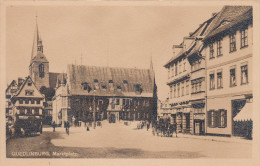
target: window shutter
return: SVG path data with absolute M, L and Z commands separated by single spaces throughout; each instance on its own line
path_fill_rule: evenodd
M 207 113 L 209 113 L 207 115 L 208 125 L 209 127 L 213 127 L 211 125 L 211 112 L 213 111 L 208 111 Z
M 227 110 L 224 110 L 224 127 L 227 127 Z
M 213 113 L 214 117 L 214 125 L 213 123 L 214 127 L 218 127 L 218 112 L 220 111 L 214 111 L 214 115 Z

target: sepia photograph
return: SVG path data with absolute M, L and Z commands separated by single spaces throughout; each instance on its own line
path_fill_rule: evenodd
M 255 31 L 253 21 L 254 6 L 250 5 L 222 5 L 181 5 L 75 5 L 8 5 L 5 9 L 5 82 L 3 86 L 5 93 L 5 117 L 2 122 L 5 126 L 4 140 L 6 147 L 4 156 L 8 159 L 48 159 L 52 158 L 91 159 L 252 159 L 254 135 L 253 106 L 254 101 L 253 84 L 253 40 Z

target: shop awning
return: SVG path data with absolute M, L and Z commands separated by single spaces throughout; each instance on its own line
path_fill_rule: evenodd
M 252 103 L 246 103 L 246 104 L 238 114 L 234 117 L 234 121 L 247 121 L 252 120 L 252 110 L 253 108 Z

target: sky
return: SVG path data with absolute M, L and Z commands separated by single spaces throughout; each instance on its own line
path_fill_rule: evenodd
M 222 6 L 13 6 L 7 8 L 6 15 L 6 69 L 7 83 L 9 83 L 14 79 L 28 76 L 34 34 L 37 14 L 38 25 L 44 48 L 44 53 L 49 62 L 50 68 L 50 72 L 65 72 L 68 64 L 80 64 L 92 66 L 101 66 L 139 68 L 149 68 L 151 59 L 152 59 L 158 91 L 158 96 L 161 101 L 168 97 L 169 89 L 166 84 L 167 80 L 167 71 L 163 66 L 173 55 L 172 45 L 179 44 L 183 41 L 183 37 L 188 36 L 190 32 L 195 31 L 198 26 L 212 16 L 212 13 L 221 11 Z

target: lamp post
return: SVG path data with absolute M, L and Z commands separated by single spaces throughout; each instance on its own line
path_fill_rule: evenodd
M 96 121 L 95 117 L 96 119 L 96 114 L 95 101 L 95 91 L 94 89 L 93 98 L 93 119 L 94 123 L 93 127 L 95 130 L 96 125 Z

